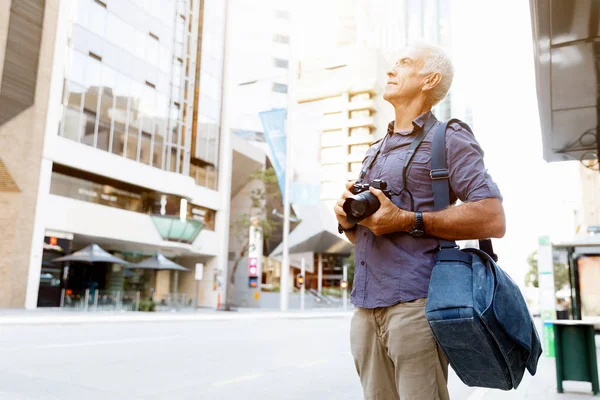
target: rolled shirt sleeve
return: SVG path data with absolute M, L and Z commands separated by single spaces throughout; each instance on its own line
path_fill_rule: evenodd
M 473 202 L 489 198 L 494 198 L 503 199 L 498 187 L 489 174 L 484 164 L 483 157 L 484 153 L 476 139 L 472 133 L 458 123 L 450 124 L 446 133 L 446 147 L 450 186 L 457 198 L 464 202 Z

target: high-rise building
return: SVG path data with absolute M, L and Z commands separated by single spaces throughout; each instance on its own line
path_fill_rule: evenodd
M 292 15 L 288 1 L 274 0 L 264 0 L 258 3 L 241 0 L 229 0 L 226 41 L 225 95 L 223 105 L 223 134 L 231 135 L 233 153 L 231 179 L 230 221 L 232 229 L 229 236 L 229 273 L 239 256 L 240 252 L 246 244 L 248 231 L 240 232 L 239 219 L 251 211 L 252 191 L 265 189 L 262 182 L 250 179 L 253 172 L 271 165 L 268 159 L 271 157 L 258 113 L 273 109 L 288 108 L 288 78 L 292 60 L 290 51 Z M 249 287 L 248 262 L 245 257 L 237 269 L 231 302 L 236 306 L 261 307 L 261 298 L 253 295 L 260 291 L 262 283 L 267 284 L 279 279 L 279 271 L 272 263 L 258 263 L 260 275 L 256 287 Z M 265 243 L 264 254 L 268 254 L 272 246 L 281 241 L 281 229 L 276 229 Z M 281 212 L 281 202 L 269 205 Z M 278 218 L 269 213 L 260 218 Z
M 229 223 L 221 214 L 227 206 L 221 195 L 230 183 L 219 174 L 222 69 L 226 2 L 218 0 L 78 0 L 73 1 L 35 0 L 31 9 L 16 0 L 1 10 L 0 37 L 8 35 L 7 48 L 0 48 L 0 61 L 4 60 L 0 136 L 3 143 L 1 155 L 5 180 L 0 198 L 14 210 L 0 224 L 13 237 L 2 245 L 0 272 L 12 278 L 0 282 L 0 307 L 58 306 L 79 301 L 86 289 L 91 290 L 91 298 L 101 296 L 122 301 L 133 292 L 165 302 L 175 300 L 182 304 L 214 305 L 219 284 L 211 278 L 225 266 L 227 249 L 220 236 Z M 94 243 L 133 264 L 160 251 L 187 268 L 187 272 L 161 271 L 132 272 L 118 265 L 92 265 L 55 263 L 52 259 Z M 203 279 L 198 284 L 193 276 L 198 264 L 203 264 Z

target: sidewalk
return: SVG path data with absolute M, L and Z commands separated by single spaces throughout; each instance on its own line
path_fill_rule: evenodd
M 539 360 L 537 374 L 532 377 L 527 370 L 523 379 L 518 389 L 509 392 L 487 389 L 477 389 L 465 400 L 575 400 L 592 399 L 599 398 L 592 395 L 590 383 L 563 381 L 564 394 L 557 393 L 556 384 L 556 378 L 555 359 L 547 357 L 544 353 Z M 600 337 L 596 336 L 596 341 L 597 355 L 600 355 Z M 600 356 L 597 364 L 600 364 Z
M 282 319 L 304 319 L 349 317 L 352 312 L 350 308 L 346 311 L 340 308 L 326 308 L 306 310 L 292 310 L 285 312 L 270 310 L 242 308 L 232 312 L 220 311 L 213 309 L 199 309 L 195 311 L 151 312 L 130 312 L 126 311 L 102 312 L 67 311 L 59 309 L 48 309 L 28 311 L 24 310 L 0 309 L 0 326 L 15 325 L 44 325 L 119 322 L 168 322 L 228 320 L 240 320 L 259 319 L 263 320 Z

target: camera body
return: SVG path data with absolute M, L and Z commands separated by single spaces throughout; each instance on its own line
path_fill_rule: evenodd
M 380 203 L 376 196 L 372 194 L 369 190 L 370 187 L 381 190 L 385 195 L 387 197 L 391 199 L 392 193 L 387 187 L 387 182 L 379 179 L 374 179 L 369 183 L 355 183 L 350 191 L 354 195 L 347 198 L 344 203 L 343 208 L 346 214 L 346 218 L 349 223 L 356 224 L 376 212 L 380 208 Z

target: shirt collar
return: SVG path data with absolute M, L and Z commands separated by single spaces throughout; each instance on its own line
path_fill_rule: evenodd
M 413 132 L 417 129 L 423 128 L 424 125 L 430 117 L 433 111 L 429 110 L 428 110 L 416 118 L 412 121 L 413 125 Z M 391 121 L 388 125 L 388 128 L 387 133 L 391 135 L 394 133 L 394 125 L 395 121 Z

